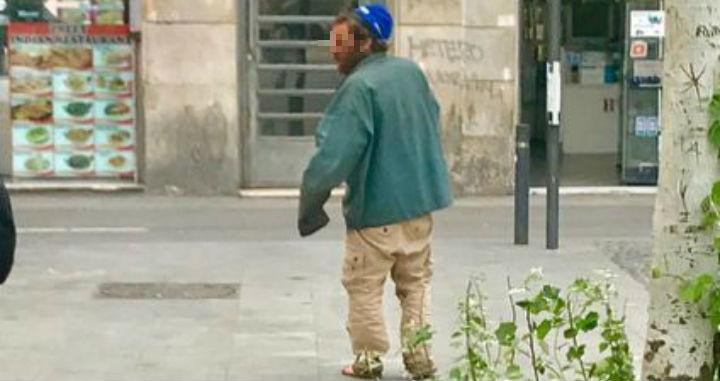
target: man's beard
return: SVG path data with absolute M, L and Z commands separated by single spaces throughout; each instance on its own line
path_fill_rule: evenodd
M 338 64 L 338 69 L 341 74 L 345 75 L 349 75 L 361 61 L 370 55 L 370 53 L 360 51 L 358 48 L 352 54 L 348 56 L 346 60 L 340 61 Z

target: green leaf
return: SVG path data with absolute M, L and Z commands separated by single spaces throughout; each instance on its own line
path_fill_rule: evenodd
M 716 251 L 720 252 L 720 237 L 715 237 L 713 243 L 713 245 Z
M 577 336 L 578 332 L 577 330 L 572 328 L 569 328 L 565 330 L 563 334 L 565 339 L 571 339 Z
M 523 300 L 515 304 L 521 308 L 529 312 L 530 314 L 535 315 L 548 310 L 548 302 L 542 293 L 540 293 L 530 300 Z
M 580 330 L 584 332 L 588 332 L 596 328 L 598 325 L 599 316 L 598 313 L 593 311 L 589 313 L 582 319 L 578 321 L 577 326 Z
M 524 375 L 523 374 L 519 365 L 515 364 L 513 364 L 508 366 L 508 368 L 506 372 L 506 378 L 512 380 L 517 380 L 522 379 Z
M 406 346 L 408 350 L 413 351 L 419 346 L 428 342 L 431 341 L 433 334 L 429 325 L 426 325 L 414 331 L 411 331 L 408 340 L 407 338 Z
M 710 199 L 709 195 L 708 197 L 705 197 L 701 202 L 700 206 L 702 211 L 705 212 L 710 212 L 711 210 Z
M 703 215 L 700 225 L 700 228 L 704 230 L 714 226 L 717 222 L 719 218 L 718 217 L 714 212 L 705 212 Z
M 714 121 L 720 120 L 720 93 L 715 93 L 717 94 L 714 94 L 712 99 L 709 105 L 709 111 L 711 120 Z
M 552 311 L 554 315 L 558 315 L 562 313 L 564 310 L 567 304 L 565 300 L 561 298 L 558 298 Z
M 702 229 L 713 228 L 720 218 L 717 211 L 720 210 L 720 181 L 713 184 L 710 195 L 704 198 L 700 206 L 703 213 L 702 219 L 699 227 Z
M 681 286 L 680 295 L 681 299 L 687 302 L 698 303 L 703 297 L 707 292 L 710 286 L 714 282 L 714 278 L 712 274 L 702 274 L 693 280 L 686 282 Z
M 604 359 L 602 360 L 596 364 L 595 371 L 594 373 L 598 375 L 602 375 L 607 374 L 610 370 L 612 366 L 610 361 L 608 359 Z
M 485 321 L 483 317 L 481 316 L 475 316 L 471 318 L 471 320 L 472 322 L 479 326 L 483 326 L 485 323 Z
M 516 337 L 517 327 L 515 323 L 509 322 L 502 322 L 496 330 L 495 335 L 499 342 L 503 346 L 511 346 L 514 342 Z
M 717 331 L 720 331 L 720 291 L 715 287 L 710 294 L 709 300 L 708 311 L 707 311 L 710 322 L 715 327 Z
M 652 279 L 658 279 L 662 277 L 663 275 L 663 271 L 657 267 L 652 267 L 651 271 L 651 275 Z
M 716 205 L 720 205 L 720 181 L 714 183 L 712 189 L 711 194 L 711 198 L 712 202 Z M 720 121 L 718 124 L 720 125 Z
M 700 210 L 702 210 L 703 214 L 713 213 L 712 212 L 712 208 L 710 204 L 710 196 L 706 196 L 700 203 Z
M 543 294 L 538 294 L 531 304 L 529 309 L 528 311 L 532 314 L 536 315 L 544 311 L 548 311 L 548 301 L 544 296 Z
M 710 142 L 716 147 L 720 147 L 720 120 L 716 119 L 712 123 L 708 133 Z
M 609 348 L 609 344 L 607 342 L 603 342 L 599 345 L 599 349 L 601 353 L 605 351 Z
M 588 280 L 583 278 L 578 278 L 580 279 L 576 279 L 571 287 L 571 288 L 577 292 L 581 292 L 586 290 L 589 286 L 589 282 Z
M 545 339 L 545 338 L 552 328 L 553 325 L 551 320 L 545 319 L 547 320 L 542 321 L 538 327 L 537 326 L 536 332 L 537 338 L 541 341 Z
M 546 364 L 540 363 L 537 366 L 538 372 L 540 375 L 544 375 L 545 374 L 547 369 L 545 365 Z
M 575 360 L 580 359 L 584 356 L 586 347 L 585 345 L 581 345 L 579 346 L 573 346 L 568 350 L 567 357 L 568 361 L 572 361 Z
M 545 297 L 549 299 L 558 299 L 560 294 L 560 289 L 549 285 L 545 285 L 542 292 Z
M 450 379 L 455 380 L 463 380 L 463 374 L 461 369 L 459 368 L 453 368 L 450 372 L 449 377 L 450 375 Z

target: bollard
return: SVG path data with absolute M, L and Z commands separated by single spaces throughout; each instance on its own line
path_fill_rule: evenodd
M 530 126 L 527 124 L 518 124 L 516 132 L 516 151 L 515 176 L 515 245 L 527 245 L 529 242 L 529 199 L 530 155 Z

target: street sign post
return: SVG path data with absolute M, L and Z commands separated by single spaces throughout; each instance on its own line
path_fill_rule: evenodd
M 561 30 L 561 0 L 548 0 L 548 7 L 550 24 L 549 37 L 549 59 L 547 65 L 548 100 L 547 98 L 548 126 L 546 138 L 547 152 L 547 211 L 546 232 L 547 248 L 553 250 L 559 249 L 559 187 L 560 179 L 559 156 L 559 142 L 561 118 L 561 85 L 562 81 L 560 60 L 561 56 L 560 48 Z

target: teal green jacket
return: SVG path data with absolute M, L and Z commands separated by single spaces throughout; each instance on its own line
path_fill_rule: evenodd
M 439 105 L 422 71 L 412 61 L 379 53 L 366 57 L 345 80 L 331 101 L 318 127 L 316 135 L 317 150 L 304 173 L 302 182 L 298 224 L 301 235 L 305 236 L 313 233 L 327 224 L 329 220 L 323 209 L 332 189 L 344 182 L 348 185 L 343 207 L 347 228 L 354 229 L 386 225 L 414 218 L 449 206 L 452 201 L 448 172 L 442 149 Z

